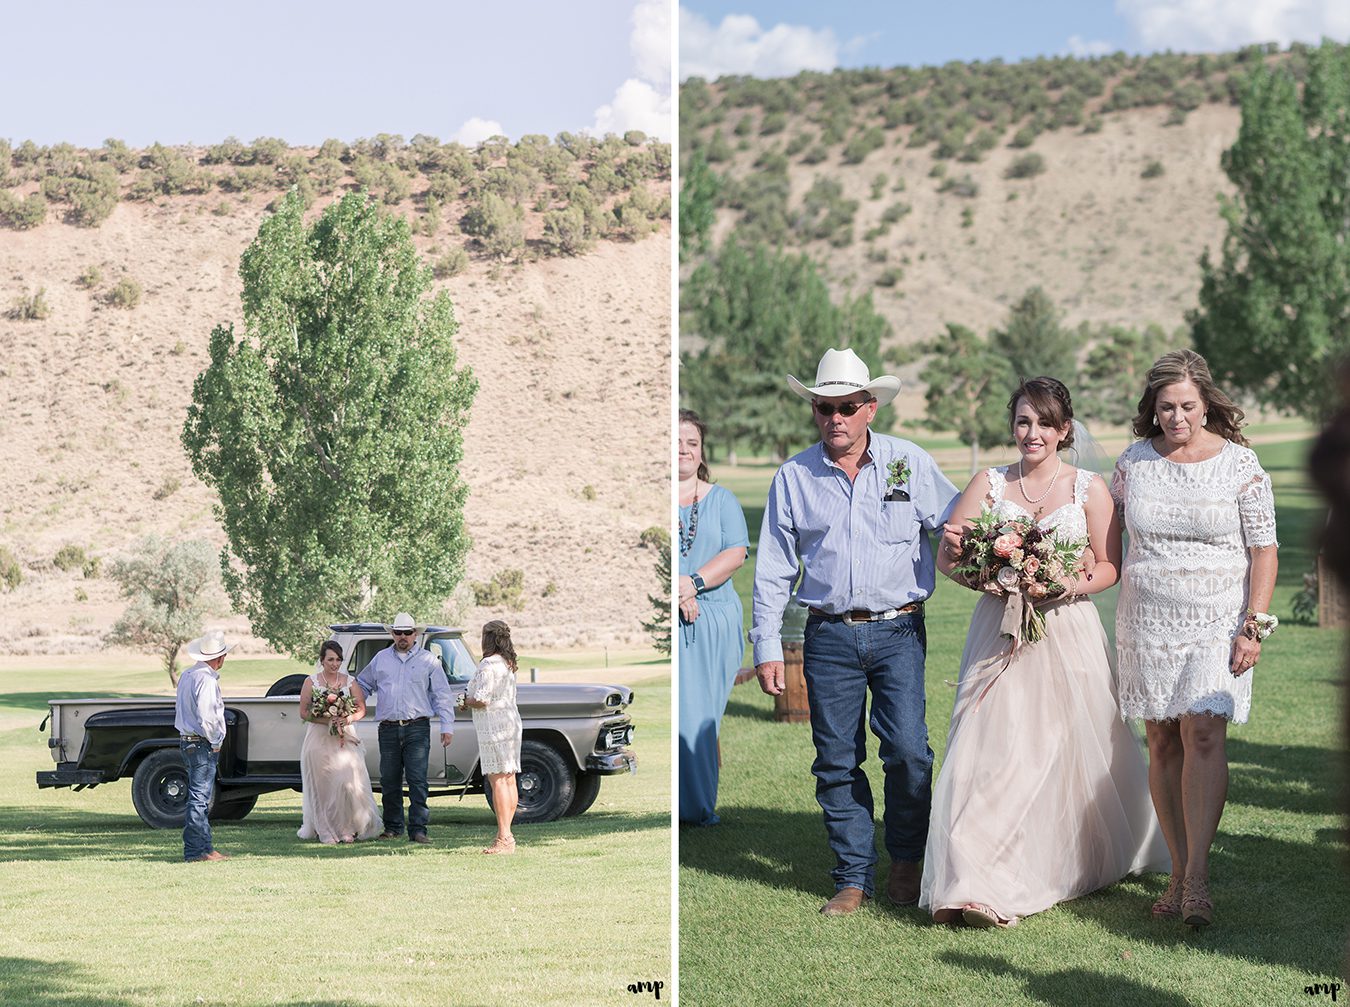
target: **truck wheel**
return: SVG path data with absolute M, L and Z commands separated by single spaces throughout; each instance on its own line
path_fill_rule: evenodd
M 179 749 L 161 749 L 147 756 L 136 769 L 132 782 L 132 800 L 139 817 L 152 829 L 182 829 L 184 822 L 188 791 L 188 773 Z M 213 787 L 212 804 L 215 797 Z
M 521 772 L 517 774 L 518 804 L 514 824 L 531 824 L 552 821 L 562 816 L 573 802 L 576 782 L 574 772 L 568 762 L 553 746 L 541 741 L 531 739 L 523 741 L 521 755 Z M 491 789 L 485 780 L 485 794 L 491 807 Z
M 583 813 L 590 808 L 598 796 L 602 779 L 601 775 L 594 773 L 577 773 L 574 796 L 572 802 L 564 813 L 564 817 L 572 817 Z
M 264 697 L 289 696 L 299 696 L 304 683 L 309 676 L 304 674 L 292 674 L 283 677 L 272 684 L 266 692 Z
M 235 821 L 243 819 L 251 812 L 257 803 L 258 795 L 252 795 L 241 798 L 230 798 L 228 789 L 223 793 L 217 793 L 216 800 L 208 816 L 211 821 Z

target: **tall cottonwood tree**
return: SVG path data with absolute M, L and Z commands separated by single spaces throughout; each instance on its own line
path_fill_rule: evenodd
M 877 375 L 881 366 L 880 343 L 890 326 L 873 309 L 870 295 L 833 302 L 826 284 L 809 257 L 779 254 L 759 244 L 752 249 L 728 242 L 693 272 L 682 293 L 683 329 L 702 345 L 681 355 L 680 385 L 683 402 L 700 413 L 721 443 L 739 443 L 754 450 L 769 449 L 780 459 L 816 436 L 809 409 L 797 404 L 783 377 L 789 373 L 810 384 L 825 349 L 851 347 Z
M 927 408 L 925 426 L 938 431 L 955 431 L 961 442 L 971 449 L 970 471 L 973 476 L 979 469 L 979 450 L 1008 443 L 1011 438 L 1005 402 L 1014 386 L 1012 369 L 1004 356 L 970 329 L 958 324 L 948 323 L 946 332 L 924 345 L 922 350 L 932 356 L 918 377 L 927 387 L 925 394 Z
M 1220 203 L 1228 228 L 1217 264 L 1204 252 L 1199 307 L 1189 316 L 1195 347 L 1208 361 L 1217 380 L 1229 390 L 1248 393 L 1262 403 L 1312 419 L 1326 418 L 1335 402 L 1334 362 L 1350 352 L 1350 125 L 1350 49 L 1329 43 L 1309 52 L 1307 77 L 1301 93 L 1290 70 L 1255 63 L 1242 96 L 1242 121 L 1237 140 L 1223 155 L 1222 165 L 1236 192 Z
M 405 220 L 384 214 L 364 195 L 350 194 L 327 208 L 313 226 L 304 223 L 301 199 L 293 191 L 263 224 L 242 260 L 244 334 L 237 336 L 232 325 L 217 326 L 210 338 L 210 365 L 196 379 L 182 438 L 196 474 L 219 493 L 217 513 L 230 543 L 220 557 L 224 584 L 235 607 L 249 616 L 255 631 L 274 645 L 308 659 L 330 620 L 390 615 L 401 609 L 432 617 L 461 579 L 469 541 L 463 526 L 462 433 L 477 384 L 468 367 L 456 369 L 455 316 L 447 294 L 428 298 L 432 277 L 416 256 Z

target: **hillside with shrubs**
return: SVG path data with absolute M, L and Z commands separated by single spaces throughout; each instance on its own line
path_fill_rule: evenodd
M 1218 251 L 1224 232 L 1219 197 L 1233 192 L 1220 160 L 1238 134 L 1244 79 L 1257 63 L 1281 66 L 1303 81 L 1311 50 L 1298 44 L 1283 52 L 1273 45 L 1214 55 L 1105 56 L 804 73 L 785 79 L 688 79 L 680 92 L 682 275 L 687 296 L 692 275 L 730 242 L 809 258 L 839 301 L 866 299 L 890 327 L 883 341 L 894 364 L 949 343 L 949 325 L 982 334 L 1003 326 L 1028 297 L 1078 338 L 1080 360 L 1095 342 L 1151 332 L 1147 344 L 1185 342 L 1185 314 L 1196 306 L 1204 250 Z M 694 352 L 702 345 L 697 313 L 685 307 L 681 350 Z M 909 381 L 899 411 L 912 417 L 924 414 L 922 384 Z M 904 373 L 917 378 L 917 362 Z
M 475 147 L 392 135 L 297 149 L 276 138 L 135 150 L 114 139 L 95 149 L 0 140 L 0 439 L 0 477 L 11 489 L 0 501 L 0 653 L 74 652 L 100 647 L 126 604 L 108 570 L 148 541 L 223 544 L 211 492 L 194 478 L 179 441 L 193 380 L 206 364 L 209 334 L 218 323 L 241 325 L 239 259 L 282 194 L 297 189 L 314 215 L 347 191 L 363 190 L 406 223 L 416 249 L 455 305 L 460 364 L 471 366 L 480 386 L 465 436 L 466 524 L 473 541 L 467 577 L 446 611 L 418 616 L 475 625 L 495 614 L 511 621 L 522 649 L 645 642 L 656 552 L 642 532 L 664 522 L 669 502 L 670 146 L 635 132 L 601 138 L 572 134 L 491 139 Z M 243 619 L 218 615 L 210 621 L 247 633 Z M 408 563 L 435 563 L 409 543 Z

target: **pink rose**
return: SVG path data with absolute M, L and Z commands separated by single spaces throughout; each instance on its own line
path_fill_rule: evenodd
M 1023 545 L 1023 540 L 1021 536 L 1015 533 L 1005 533 L 997 538 L 994 543 L 993 548 L 996 555 L 1002 558 L 1008 558 L 1014 550 Z
M 1018 588 L 1020 577 L 1017 570 L 1011 567 L 1003 567 L 998 572 L 996 579 L 998 586 L 1004 590 L 1010 592 L 1014 591 Z
M 326 701 L 330 704 L 336 703 L 338 701 L 338 697 L 335 693 L 329 692 L 326 697 Z
M 1023 572 L 1028 575 L 1035 575 L 1040 568 L 1041 564 L 1039 559 L 1034 555 L 1026 558 L 1023 564 Z

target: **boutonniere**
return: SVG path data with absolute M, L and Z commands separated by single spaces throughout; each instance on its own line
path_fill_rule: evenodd
M 892 461 L 888 467 L 888 476 L 886 484 L 886 494 L 883 501 L 909 501 L 910 497 L 906 487 L 911 474 L 907 459 L 902 457 Z

